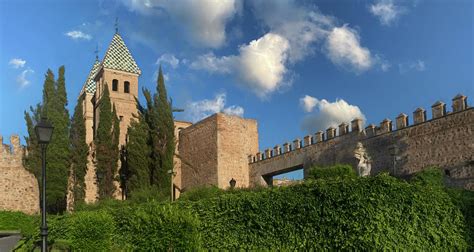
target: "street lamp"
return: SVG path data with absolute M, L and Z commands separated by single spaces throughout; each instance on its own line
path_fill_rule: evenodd
M 235 188 L 236 182 L 237 181 L 233 178 L 229 181 L 230 187 L 231 189 Z
M 48 231 L 46 217 L 46 148 L 51 139 L 54 127 L 51 124 L 45 117 L 42 117 L 35 127 L 36 136 L 41 147 L 42 157 L 42 177 L 41 200 L 42 223 L 40 228 L 40 232 L 42 237 L 42 244 L 41 251 L 47 252 L 47 239 Z
M 174 200 L 174 189 L 173 178 L 176 174 L 176 172 L 175 172 L 171 169 L 167 171 L 168 175 L 169 173 L 171 177 L 170 181 L 171 185 L 171 192 L 170 199 L 172 203 Z

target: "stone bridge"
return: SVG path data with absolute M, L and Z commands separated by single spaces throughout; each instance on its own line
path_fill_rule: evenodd
M 371 174 L 387 171 L 396 176 L 407 176 L 430 166 L 437 166 L 442 168 L 452 183 L 473 190 L 474 186 L 474 108 L 467 106 L 467 96 L 459 95 L 452 99 L 452 112 L 446 112 L 446 105 L 438 100 L 432 107 L 432 118 L 427 121 L 426 112 L 423 108 L 416 109 L 413 113 L 413 124 L 409 125 L 408 115 L 401 113 L 396 119 L 396 130 L 393 129 L 391 120 L 385 118 L 378 127 L 372 124 L 363 129 L 361 119 L 356 119 L 351 122 L 351 131 L 347 123 L 340 124 L 337 130 L 331 127 L 324 132 L 320 131 L 313 135 L 305 136 L 303 140 L 297 139 L 290 143 L 283 144 L 283 148 L 278 145 L 273 148 L 249 156 L 249 169 L 250 185 L 272 185 L 272 176 L 303 168 L 305 177 L 308 175 L 308 168 L 314 165 L 324 166 L 339 163 L 347 163 L 356 167 L 358 160 L 353 156 L 358 142 L 362 143 L 371 159 L 372 170 Z

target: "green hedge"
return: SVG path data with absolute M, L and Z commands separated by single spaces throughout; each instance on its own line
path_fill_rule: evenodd
M 439 250 L 466 249 L 466 242 L 463 236 L 463 220 L 460 211 L 454 206 L 449 197 L 444 191 L 409 183 L 384 175 L 375 177 L 348 179 L 318 180 L 300 185 L 278 188 L 257 193 L 248 192 L 225 194 L 220 197 L 196 202 L 180 202 L 184 206 L 195 212 L 200 217 L 203 247 L 207 249 L 229 249 L 272 250 L 291 249 L 338 250 L 343 249 L 354 250 Z
M 340 177 L 349 177 L 353 178 L 357 177 L 357 176 L 354 170 L 351 165 L 343 164 L 338 164 L 328 167 L 326 167 L 314 166 L 310 168 L 308 178 L 311 179 L 326 179 Z
M 443 188 L 418 182 L 410 183 L 382 174 L 375 177 L 360 178 L 336 177 L 329 179 L 320 179 L 293 186 L 263 189 L 256 191 L 238 190 L 207 197 L 197 200 L 184 198 L 173 204 L 150 202 L 144 204 L 112 203 L 90 210 L 84 210 L 61 216 L 51 216 L 49 222 L 51 241 L 68 241 L 74 250 L 82 251 L 179 250 L 219 249 L 226 250 L 364 250 L 467 250 L 470 226 L 464 226 L 464 221 L 472 221 L 472 217 L 464 219 L 459 208 L 467 215 L 472 212 L 472 199 L 460 192 L 451 193 L 456 200 L 452 200 Z M 37 231 L 37 217 L 8 212 L 0 212 L 0 229 L 19 229 L 26 234 L 34 235 Z M 201 196 L 209 193 L 196 194 Z

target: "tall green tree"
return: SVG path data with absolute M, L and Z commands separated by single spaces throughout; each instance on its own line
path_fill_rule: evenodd
M 70 124 L 69 117 L 69 113 L 67 109 L 67 97 L 65 85 L 65 69 L 63 65 L 59 69 L 58 79 L 55 81 L 53 72 L 48 69 L 45 78 L 43 89 L 43 99 L 42 104 L 31 110 L 31 114 L 25 112 L 25 118 L 27 125 L 29 135 L 27 139 L 27 143 L 28 155 L 25 159 L 25 164 L 39 179 L 41 166 L 41 154 L 39 145 L 37 143 L 34 127 L 41 117 L 46 117 L 54 127 L 54 130 L 51 141 L 47 147 L 46 160 L 47 158 L 47 176 L 46 197 L 47 211 L 51 213 L 59 213 L 64 211 L 66 207 L 67 186 L 68 180 L 68 174 L 70 163 L 70 155 L 69 128 Z
M 157 145 L 159 153 L 159 168 L 157 176 L 158 180 L 158 184 L 166 193 L 171 185 L 171 177 L 168 171 L 173 169 L 173 160 L 175 149 L 174 126 L 174 121 L 172 111 L 171 102 L 168 98 L 161 66 L 160 65 L 157 83 L 157 94 L 155 94 L 155 106 L 157 110 L 158 119 L 158 140 Z
M 86 133 L 85 120 L 83 112 L 83 102 L 85 98 L 84 94 L 79 97 L 77 102 L 71 122 L 70 136 L 71 148 L 71 170 L 72 174 L 70 174 L 73 182 L 72 189 L 74 204 L 84 201 L 85 195 L 85 175 L 87 171 L 87 165 L 88 147 L 86 143 Z
M 31 106 L 29 112 L 25 111 L 24 116 L 26 122 L 28 135 L 25 139 L 26 145 L 26 151 L 27 155 L 24 156 L 24 164 L 26 169 L 35 175 L 35 176 L 40 182 L 41 172 L 41 153 L 34 127 L 41 117 L 41 111 L 42 109 L 41 104 L 37 104 L 35 108 Z
M 147 124 L 143 115 L 139 114 L 136 118 L 132 120 L 128 129 L 128 140 L 126 148 L 126 166 L 127 170 L 125 175 L 127 179 L 127 190 L 131 193 L 139 189 L 150 186 L 151 181 L 150 174 L 151 150 L 148 124 Z
M 118 162 L 119 153 L 118 142 L 120 132 L 119 123 L 114 106 L 113 110 L 112 107 L 109 90 L 107 85 L 107 83 L 104 88 L 104 92 L 99 102 L 99 118 L 96 139 L 95 137 L 96 153 L 96 158 L 97 164 L 96 169 L 98 181 L 99 193 L 99 199 L 112 198 L 115 191 L 115 187 L 114 183 Z
M 128 130 L 127 156 L 128 172 L 128 190 L 132 193 L 141 189 L 158 190 L 160 195 L 170 195 L 171 177 L 168 171 L 173 169 L 173 158 L 175 149 L 174 128 L 174 121 L 172 111 L 171 102 L 168 98 L 164 81 L 163 73 L 160 65 L 157 83 L 156 93 L 153 96 L 148 89 L 143 89 L 143 94 L 146 101 L 146 108 L 141 106 L 137 100 L 137 105 L 140 112 L 135 121 L 132 122 Z

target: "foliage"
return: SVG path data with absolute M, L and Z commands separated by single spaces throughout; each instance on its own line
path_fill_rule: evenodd
M 474 191 L 465 190 L 456 188 L 447 188 L 446 191 L 450 196 L 453 202 L 461 211 L 463 213 L 466 230 L 465 234 L 465 238 L 468 244 L 468 250 L 470 251 L 474 250 L 474 195 Z
M 151 202 L 149 201 L 162 202 L 169 201 L 170 197 L 169 193 L 165 193 L 164 190 L 159 190 L 161 189 L 156 186 L 150 186 L 146 187 L 141 187 L 137 189 L 136 189 L 130 193 L 130 201 L 134 203 Z
M 341 177 L 352 177 L 352 178 L 356 177 L 356 174 L 351 165 L 345 164 L 337 164 L 335 165 L 326 167 L 314 166 L 310 168 L 308 177 L 312 179 L 323 179 Z
M 207 249 L 282 250 L 426 250 L 466 249 L 466 244 L 462 235 L 463 226 L 461 213 L 452 203 L 447 194 L 440 190 L 407 183 L 385 175 L 375 177 L 343 179 L 317 180 L 294 186 L 275 188 L 259 192 L 244 192 L 224 194 L 220 196 L 195 202 L 183 201 L 177 202 L 198 214 L 202 224 L 203 247 Z
M 173 169 L 173 160 L 175 147 L 174 130 L 174 124 L 171 103 L 168 99 L 162 71 L 160 67 L 157 83 L 157 91 L 153 96 L 147 88 L 142 91 L 146 101 L 146 108 L 137 103 L 141 113 L 138 117 L 138 121 L 130 125 L 129 132 L 134 135 L 127 147 L 127 153 L 128 167 L 130 174 L 127 178 L 130 191 L 136 190 L 143 186 L 145 188 L 151 186 L 160 190 L 162 194 L 170 196 L 171 177 L 168 171 Z M 149 158 L 145 159 L 143 156 L 149 153 Z M 149 134 L 144 134 L 146 129 Z M 147 146 L 142 145 L 146 142 Z M 149 168 L 147 172 L 145 168 Z
M 113 110 L 110 98 L 109 87 L 105 83 L 103 94 L 99 101 L 99 112 L 100 110 L 97 132 L 95 140 L 96 150 L 97 169 L 99 194 L 99 198 L 103 199 L 112 197 L 115 191 L 115 184 L 114 186 L 115 177 L 119 155 L 118 142 L 119 131 L 117 114 L 114 105 Z
M 75 109 L 73 117 L 71 121 L 70 137 L 71 147 L 71 163 L 72 169 L 73 187 L 72 189 L 73 193 L 74 205 L 80 202 L 84 202 L 85 192 L 85 175 L 87 171 L 87 163 L 88 147 L 86 143 L 86 131 L 85 122 L 83 114 L 83 103 L 86 95 L 82 95 L 78 100 Z
M 199 230 L 199 222 L 196 217 L 188 211 L 169 204 L 161 204 L 154 202 L 133 206 L 118 208 L 113 213 L 118 230 L 117 234 L 126 240 L 126 244 L 130 246 L 131 250 L 146 251 L 152 250 L 157 251 L 186 250 L 193 250 L 199 248 L 201 242 Z
M 127 153 L 126 158 L 126 168 L 125 175 L 128 179 L 127 184 L 127 191 L 131 193 L 143 187 L 149 186 L 151 181 L 150 172 L 150 161 L 151 150 L 149 132 L 149 128 L 141 112 L 134 120 L 131 120 L 130 126 L 128 129 L 128 140 L 126 148 Z
M 207 187 L 202 187 L 194 188 L 182 193 L 180 196 L 179 200 L 184 201 L 197 201 L 210 198 L 217 197 L 227 192 L 221 189 L 220 189 L 216 186 L 209 186 Z
M 417 173 L 411 178 L 411 182 L 414 183 L 426 186 L 439 187 L 444 187 L 443 179 L 443 175 L 442 170 L 436 167 L 429 167 Z
M 69 118 L 69 113 L 67 109 L 67 97 L 65 85 L 65 69 L 62 65 L 59 69 L 58 79 L 55 82 L 53 72 L 48 69 L 45 78 L 43 89 L 43 99 L 41 104 L 38 104 L 36 108 L 30 108 L 31 114 L 25 111 L 25 119 L 27 126 L 29 135 L 26 139 L 27 145 L 28 155 L 25 159 L 25 166 L 36 176 L 40 183 L 41 170 L 41 152 L 35 134 L 34 127 L 41 117 L 46 117 L 54 127 L 54 130 L 51 141 L 48 145 L 46 156 L 47 164 L 48 183 L 46 188 L 47 210 L 52 213 L 59 213 L 65 210 L 66 205 L 67 183 L 70 164 L 70 153 L 69 130 L 70 123 Z
M 372 177 L 319 179 L 292 186 L 253 190 L 230 190 L 223 193 L 212 188 L 198 189 L 184 193 L 183 198 L 172 204 L 164 204 L 156 201 L 139 204 L 127 202 L 109 201 L 100 202 L 94 209 L 83 209 L 70 215 L 56 217 L 50 220 L 52 240 L 69 240 L 76 250 L 90 250 L 86 243 L 106 245 L 98 250 L 200 250 L 365 250 L 467 250 L 469 238 L 464 232 L 465 228 L 461 211 L 469 218 L 473 204 L 472 192 L 449 191 L 453 199 L 443 189 L 418 183 L 408 183 L 385 174 Z M 82 242 L 80 236 L 89 242 Z
M 34 235 L 39 231 L 39 224 L 37 216 L 32 216 L 19 212 L 4 211 L 0 211 L 0 230 L 19 230 L 23 236 L 30 237 Z

